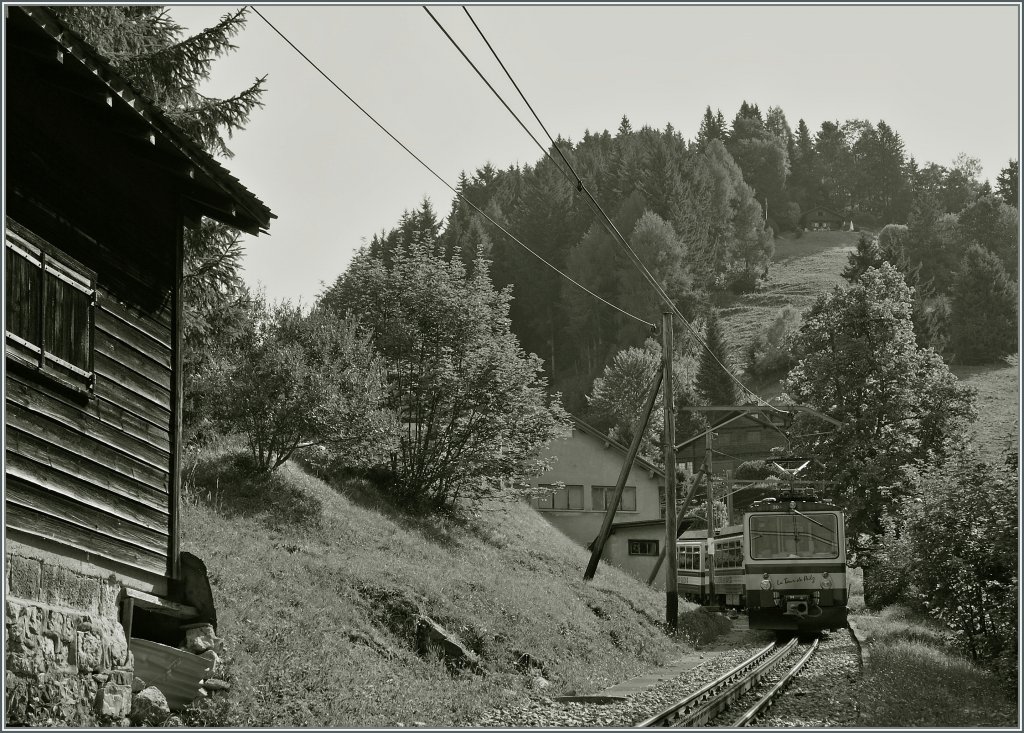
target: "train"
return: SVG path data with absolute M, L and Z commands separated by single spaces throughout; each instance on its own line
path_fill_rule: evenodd
M 677 544 L 677 589 L 680 596 L 702 605 L 747 611 L 750 628 L 780 631 L 811 632 L 840 629 L 847 626 L 847 597 L 845 515 L 841 508 L 805 489 L 791 489 L 775 497 L 765 498 L 751 504 L 743 514 L 741 523 L 720 528 L 709 539 L 706 529 L 689 530 L 680 535 Z

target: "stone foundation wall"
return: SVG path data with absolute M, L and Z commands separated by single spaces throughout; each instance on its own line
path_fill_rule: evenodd
M 50 560 L 9 552 L 6 557 L 5 632 L 6 668 L 5 688 L 6 694 L 5 719 L 6 725 L 68 725 L 81 728 L 99 725 L 126 725 L 132 702 L 133 660 L 119 618 L 119 602 L 124 588 L 116 579 L 95 577 L 70 569 Z

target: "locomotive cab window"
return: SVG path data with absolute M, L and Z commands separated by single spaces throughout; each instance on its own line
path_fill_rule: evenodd
M 751 515 L 749 519 L 750 545 L 751 558 L 757 559 L 804 558 L 837 558 L 839 553 L 837 519 L 834 514 L 811 514 L 778 513 Z
M 6 356 L 13 362 L 32 369 L 77 392 L 85 393 L 93 387 L 92 342 L 93 311 L 95 300 L 95 279 L 92 273 L 51 247 L 32 242 L 6 227 L 5 234 L 6 295 Z

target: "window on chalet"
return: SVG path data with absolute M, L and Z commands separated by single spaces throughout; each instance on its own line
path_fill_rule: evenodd
M 658 540 L 646 540 L 628 539 L 628 554 L 632 556 L 659 556 L 659 545 Z
M 615 486 L 592 486 L 592 509 L 596 511 L 606 511 L 610 506 L 614 496 L 615 490 Z M 617 510 L 618 511 L 636 511 L 636 488 L 631 486 L 625 486 Z
M 544 510 L 583 510 L 583 485 L 567 485 L 561 488 L 549 485 L 541 484 L 538 488 L 542 490 L 538 495 L 538 508 Z
M 93 311 L 95 300 L 94 274 L 52 248 L 29 241 L 15 232 L 5 229 L 6 298 L 6 355 L 12 361 L 35 369 L 58 382 L 79 392 L 90 391 L 93 385 L 92 340 Z

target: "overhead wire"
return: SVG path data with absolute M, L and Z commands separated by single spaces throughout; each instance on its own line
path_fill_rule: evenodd
M 521 241 L 449 183 L 390 131 L 341 87 L 322 69 L 300 49 L 280 30 L 253 5 L 248 6 L 258 16 L 297 53 L 334 87 L 339 92 L 395 142 L 438 180 L 469 206 L 513 241 L 559 275 L 594 298 L 624 315 L 652 329 L 657 328 L 654 324 L 610 302 L 592 291 L 559 269 Z
M 752 398 L 758 403 L 777 412 L 784 412 L 766 401 L 744 385 L 721 361 L 696 330 L 682 314 L 679 309 L 623 236 L 586 186 L 575 169 L 563 153 L 488 39 L 467 8 L 462 6 L 463 10 L 522 99 L 575 179 L 575 189 L 584 194 L 587 202 L 604 227 L 625 251 L 632 263 L 665 304 L 687 329 L 698 344 L 702 346 L 728 377 L 739 386 L 744 396 Z M 427 8 L 423 8 L 477 73 L 491 91 L 527 132 L 548 158 L 553 160 L 550 154 L 538 141 L 453 38 Z

